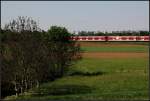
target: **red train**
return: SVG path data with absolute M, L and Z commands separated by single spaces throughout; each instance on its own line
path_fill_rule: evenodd
M 71 40 L 84 41 L 150 41 L 150 36 L 73 36 L 72 35 Z

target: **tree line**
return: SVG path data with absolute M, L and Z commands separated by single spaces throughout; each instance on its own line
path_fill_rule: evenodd
M 140 30 L 142 31 L 117 31 L 107 32 L 93 31 L 80 31 L 75 35 L 80 36 L 148 36 L 150 34 L 149 31 L 144 31 Z
M 63 27 L 53 26 L 47 31 L 46 32 L 39 29 L 35 21 L 30 18 L 26 17 L 18 17 L 18 19 L 14 20 L 8 24 L 7 24 L 3 30 L 2 28 L 0 33 L 1 43 L 1 48 L 0 46 L 1 52 L 1 85 L 1 91 L 2 97 L 9 96 L 7 95 L 17 94 L 15 95 L 21 94 L 31 88 L 35 87 L 39 87 L 40 84 L 44 82 L 52 81 L 65 75 L 71 65 L 75 63 L 77 60 L 81 59 L 80 50 L 80 46 L 75 42 L 77 41 L 71 41 L 68 37 L 72 36 L 72 33 L 68 32 L 68 30 L 67 29 Z

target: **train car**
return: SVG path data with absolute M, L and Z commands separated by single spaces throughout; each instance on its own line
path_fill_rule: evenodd
M 107 39 L 105 37 L 107 36 L 74 36 L 70 39 L 78 41 L 105 41 Z
M 108 36 L 108 41 L 136 41 L 136 38 L 138 37 L 134 36 Z
M 150 40 L 150 36 L 137 36 L 136 39 L 138 41 L 149 41 Z

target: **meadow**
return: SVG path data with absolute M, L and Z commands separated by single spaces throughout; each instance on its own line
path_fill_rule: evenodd
M 24 93 L 24 95 L 20 95 L 17 99 L 13 96 L 8 97 L 5 99 L 30 100 L 65 100 L 63 101 L 72 100 L 148 100 L 149 90 L 148 91 L 149 79 L 148 77 L 149 73 L 149 62 L 148 43 L 130 43 L 126 42 L 122 43 L 112 42 L 107 43 L 103 42 L 102 43 L 98 42 L 81 42 L 81 47 L 83 56 L 82 60 L 81 60 L 77 62 L 72 66 L 64 77 L 56 80 L 55 81 L 42 84 L 39 89 L 35 88 L 31 89 L 27 92 Z

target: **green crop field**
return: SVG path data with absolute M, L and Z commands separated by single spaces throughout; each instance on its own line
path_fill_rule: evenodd
M 82 47 L 81 49 L 82 51 L 91 52 L 148 52 L 148 48 L 144 46 L 140 46 L 128 47 L 120 47 L 122 48 L 118 47 L 116 47 L 112 46 L 114 47 L 108 46 L 110 47 L 96 47 L 98 48 L 94 47 Z
M 100 52 L 98 53 L 104 52 L 115 53 L 120 52 L 120 56 L 119 58 L 111 57 L 107 58 L 92 57 L 92 58 L 84 56 L 83 59 L 74 64 L 63 78 L 58 79 L 52 82 L 50 82 L 40 85 L 40 88 L 35 88 L 31 89 L 23 95 L 20 95 L 17 99 L 13 96 L 7 97 L 6 99 L 15 99 L 32 100 L 41 100 L 39 99 L 46 100 L 65 100 L 63 101 L 72 100 L 112 100 L 110 99 L 119 100 L 146 100 L 149 98 L 148 95 L 149 92 L 148 89 L 149 62 L 148 53 L 148 46 L 143 44 L 138 46 L 136 43 L 136 45 L 132 44 L 132 46 L 124 46 L 126 45 L 121 46 L 114 45 L 111 43 L 112 46 L 108 47 L 104 45 L 100 45 L 94 46 L 95 43 L 91 43 L 94 45 L 91 47 L 87 45 L 81 45 L 83 52 L 91 53 Z M 142 52 L 144 55 L 134 57 L 130 57 L 130 55 L 125 57 L 122 57 L 121 52 L 131 53 L 133 54 Z M 102 43 L 97 43 L 100 44 Z

